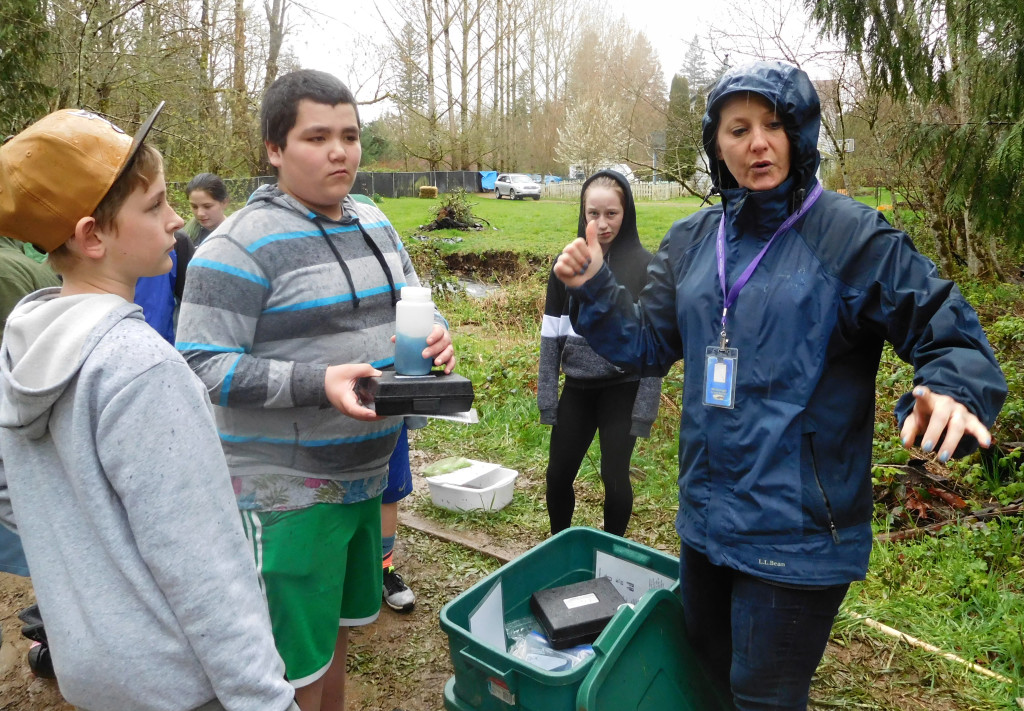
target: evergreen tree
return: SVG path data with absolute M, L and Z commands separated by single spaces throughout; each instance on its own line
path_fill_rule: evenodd
M 682 73 L 694 93 L 700 93 L 704 91 L 712 78 L 707 68 L 703 49 L 701 48 L 698 36 L 695 33 L 683 60 Z
M 395 158 L 396 149 L 387 136 L 387 128 L 383 120 L 378 119 L 362 125 L 360 140 L 362 148 L 361 165 L 371 166 Z
M 425 44 L 415 27 L 407 21 L 403 26 L 395 47 L 392 97 L 404 108 L 421 113 L 425 112 L 428 103 L 427 96 L 427 87 L 423 70 L 425 50 Z
M 37 0 L 4 0 L 0 5 L 0 139 L 19 132 L 29 123 L 46 113 L 49 88 L 39 80 L 45 60 L 50 34 L 46 26 L 44 17 Z
M 699 141 L 699 130 L 691 104 L 689 83 L 685 76 L 677 74 L 673 77 L 670 89 L 666 133 L 666 146 L 662 170 L 664 175 L 687 187 L 687 181 L 691 180 L 696 170 L 696 147 Z
M 866 3 L 859 0 L 807 0 L 827 33 L 846 42 L 850 50 L 861 55 L 870 80 L 900 102 L 916 120 L 905 137 L 905 148 L 926 163 L 933 160 L 939 167 L 935 180 L 942 195 L 939 208 L 948 222 L 958 225 L 951 245 L 963 248 L 972 274 L 1000 274 L 994 251 L 995 238 L 1005 237 L 1018 244 L 1024 242 L 1024 173 L 1020 170 L 1024 157 L 1024 5 L 1018 0 L 910 0 L 900 3 Z

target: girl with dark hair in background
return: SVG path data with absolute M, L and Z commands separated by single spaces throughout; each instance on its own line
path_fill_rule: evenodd
M 186 192 L 193 215 L 182 229 L 193 243 L 197 246 L 224 221 L 226 208 L 229 201 L 229 195 L 222 179 L 213 173 L 199 173 L 186 185 Z

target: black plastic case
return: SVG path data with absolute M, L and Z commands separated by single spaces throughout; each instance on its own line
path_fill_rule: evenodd
M 555 650 L 593 642 L 625 601 L 607 576 L 568 585 L 534 592 L 530 601 L 531 610 L 543 628 L 551 645 Z
M 377 415 L 449 415 L 465 412 L 471 409 L 474 397 L 472 383 L 466 378 L 455 373 L 445 374 L 441 371 L 434 371 L 424 376 L 401 376 L 392 371 L 384 371 L 379 378 L 361 378 L 357 383 L 356 391 L 361 403 L 368 405 L 372 402 Z

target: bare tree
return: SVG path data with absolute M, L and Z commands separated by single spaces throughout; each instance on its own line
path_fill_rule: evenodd
M 577 164 L 581 166 L 585 174 L 589 175 L 608 161 L 610 156 L 614 156 L 626 140 L 627 132 L 621 123 L 605 120 L 613 112 L 613 108 L 600 96 L 585 99 L 572 105 L 567 111 L 563 126 L 558 130 L 559 140 L 555 150 L 558 159 L 566 164 Z
M 267 26 L 269 41 L 266 63 L 266 70 L 263 85 L 265 90 L 278 76 L 278 63 L 283 42 L 287 33 L 286 16 L 289 5 L 288 0 L 264 0 L 263 5 L 267 21 Z

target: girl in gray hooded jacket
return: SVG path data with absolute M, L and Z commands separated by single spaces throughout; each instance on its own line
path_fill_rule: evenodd
M 550 273 L 542 329 L 538 385 L 538 404 L 542 423 L 552 425 L 546 495 L 552 535 L 570 526 L 575 504 L 574 482 L 581 464 L 596 433 L 600 432 L 601 476 L 605 488 L 604 530 L 624 536 L 632 512 L 633 492 L 629 477 L 630 461 L 637 437 L 648 437 L 660 403 L 661 379 L 625 372 L 593 351 L 585 339 L 574 332 L 569 317 L 569 299 L 562 281 Z M 635 208 L 629 184 L 620 173 L 606 169 L 591 176 L 582 186 L 578 233 L 584 236 L 588 223 L 596 223 L 605 258 L 613 272 L 636 301 L 644 285 L 651 254 L 641 245 L 637 231 Z M 566 375 L 561 397 L 558 393 L 559 371 Z

